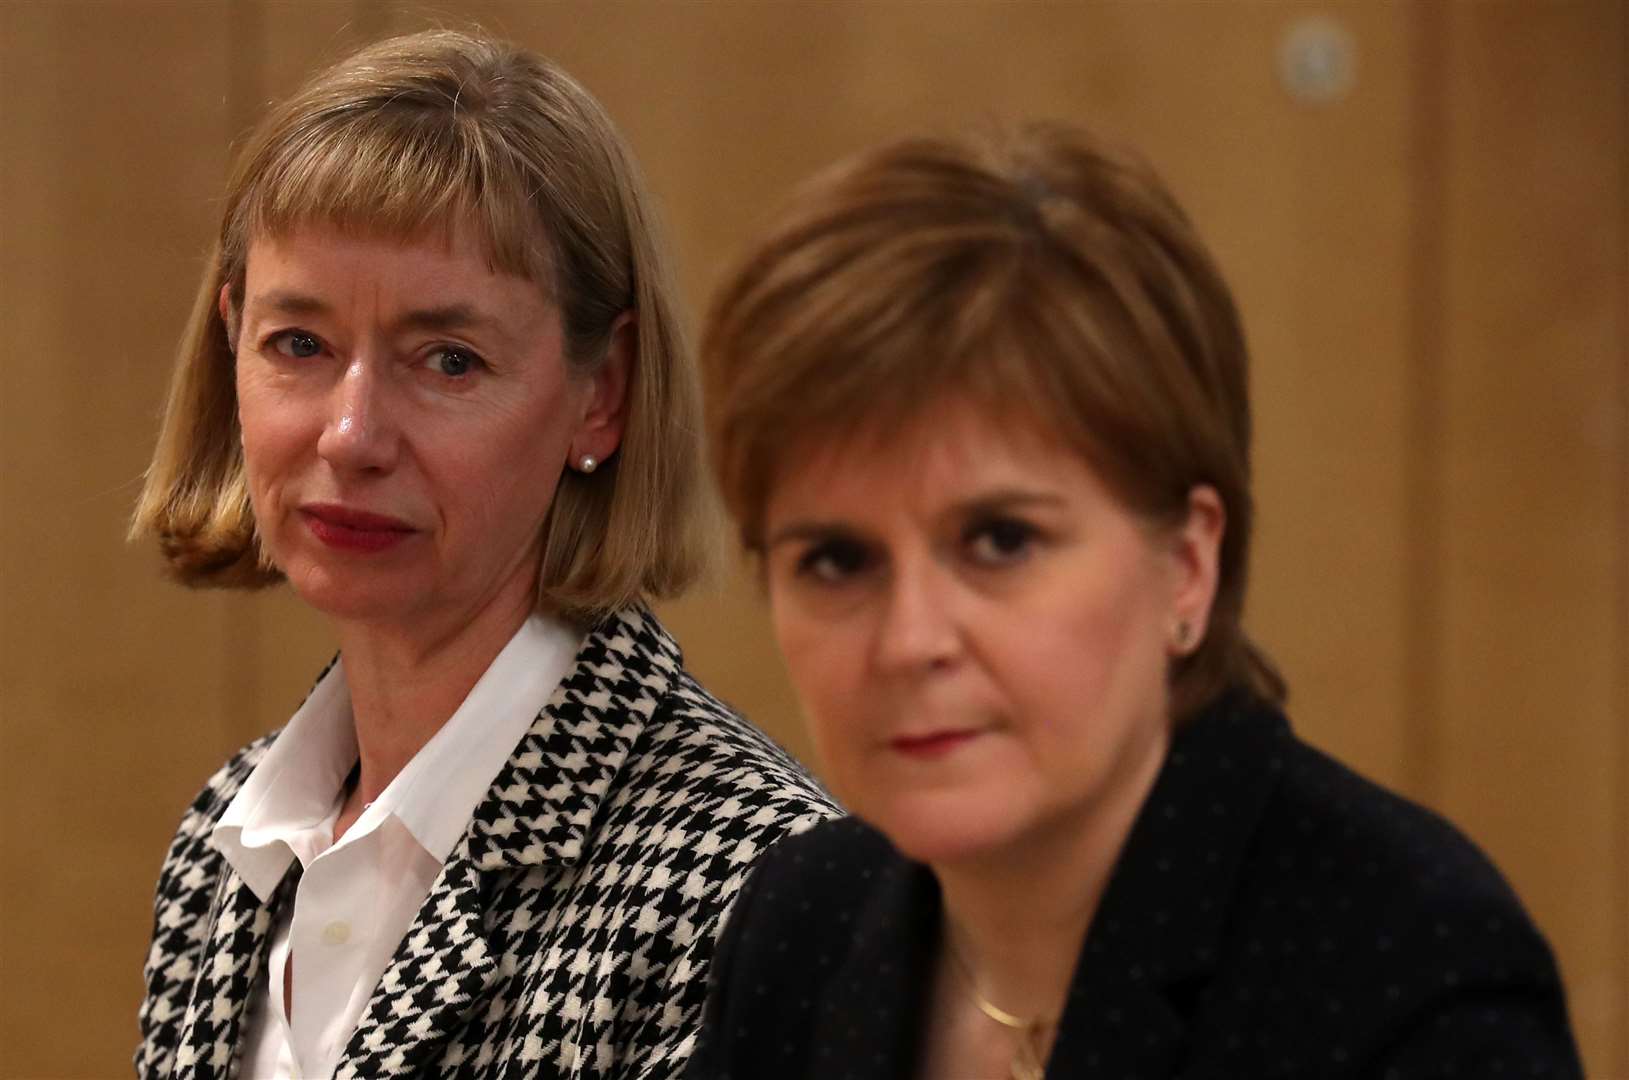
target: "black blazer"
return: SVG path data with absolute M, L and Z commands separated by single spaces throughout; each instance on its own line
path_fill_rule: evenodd
M 1511 890 L 1482 854 L 1442 819 L 1373 785 L 1295 738 L 1278 711 L 1235 698 L 1212 707 L 1179 734 L 1128 839 L 1084 942 L 1046 1073 L 1048 1078 L 1226 1078 L 1230 1080 L 1464 1077 L 1580 1077 L 1581 1072 L 1552 955 Z M 704 1028 L 689 1076 L 694 1080 L 905 1079 L 915 1076 L 919 1033 L 938 937 L 939 893 L 930 871 L 901 857 L 880 834 L 853 818 L 825 823 L 769 852 L 737 902 L 718 953 Z

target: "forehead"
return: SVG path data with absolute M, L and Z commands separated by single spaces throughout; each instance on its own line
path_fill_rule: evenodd
M 1082 453 L 1057 435 L 1047 420 L 1020 408 L 993 408 L 958 395 L 935 400 L 897 422 L 864 423 L 844 432 L 809 433 L 789 445 L 771 483 L 765 516 L 771 520 L 791 514 L 856 513 L 883 515 L 893 512 L 936 513 L 949 506 L 1000 491 L 1092 495 L 1107 491 Z
M 245 275 L 264 278 L 269 273 L 291 273 L 315 276 L 340 270 L 354 277 L 360 271 L 400 273 L 417 267 L 423 273 L 466 276 L 473 280 L 497 277 L 501 274 L 475 229 L 462 222 L 433 225 L 408 233 L 315 221 L 253 233 L 246 246 Z
M 255 235 L 248 244 L 244 280 L 244 304 L 249 313 L 268 305 L 291 310 L 318 310 L 365 302 L 397 307 L 443 307 L 454 304 L 481 310 L 495 317 L 526 319 L 553 308 L 543 290 L 530 279 L 496 267 L 475 230 L 462 225 L 424 230 L 407 236 L 314 223 Z

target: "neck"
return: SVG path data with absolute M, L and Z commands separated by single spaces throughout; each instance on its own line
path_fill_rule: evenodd
M 360 760 L 358 782 L 350 797 L 357 805 L 374 800 L 452 715 L 532 611 L 532 591 L 509 589 L 461 620 L 453 627 L 437 632 L 397 624 L 347 623 L 340 626 L 338 634 L 350 696 Z
M 946 943 L 968 967 L 976 993 L 1001 1009 L 1027 1020 L 1057 1022 L 1087 933 L 1123 845 L 1164 760 L 1170 736 L 1162 729 L 1158 738 L 1122 770 L 1119 782 L 1074 814 L 1060 817 L 1028 831 L 1020 841 L 968 857 L 931 864 L 942 891 Z

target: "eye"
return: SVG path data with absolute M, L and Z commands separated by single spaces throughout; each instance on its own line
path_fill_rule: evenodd
M 481 358 L 469 350 L 456 346 L 438 346 L 429 353 L 426 364 L 441 375 L 451 378 L 463 378 L 485 365 Z
M 994 567 L 1009 565 L 1026 559 L 1033 550 L 1040 532 L 1032 525 L 1017 518 L 997 516 L 976 521 L 964 532 L 963 542 L 972 560 L 979 565 Z
M 797 560 L 796 568 L 798 575 L 821 584 L 834 585 L 843 583 L 863 573 L 874 561 L 871 552 L 860 542 L 845 538 L 831 538 L 812 544 Z
M 285 357 L 303 359 L 318 355 L 322 350 L 321 342 L 312 334 L 299 330 L 290 330 L 281 332 L 273 336 L 270 342 L 273 349 Z

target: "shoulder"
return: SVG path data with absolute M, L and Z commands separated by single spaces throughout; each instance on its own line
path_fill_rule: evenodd
M 678 645 L 656 617 L 644 607 L 630 607 L 607 616 L 592 630 L 563 686 L 568 692 L 571 716 L 609 723 L 628 741 L 615 750 L 620 759 L 609 799 L 612 809 L 666 812 L 666 817 L 652 823 L 684 828 L 700 824 L 704 814 L 712 827 L 732 825 L 732 832 L 778 838 L 841 812 L 809 772 L 763 732 L 710 693 L 686 670 Z
M 560 740 L 562 754 L 577 765 L 597 752 L 602 776 L 575 803 L 582 815 L 582 846 L 567 890 L 545 902 L 583 913 L 559 918 L 571 950 L 633 956 L 633 963 L 595 962 L 616 980 L 605 1034 L 629 1075 L 670 1075 L 691 1052 L 719 934 L 732 905 L 767 853 L 842 811 L 813 777 L 774 741 L 702 687 L 684 667 L 676 646 L 650 613 L 635 609 L 600 627 L 583 648 L 564 706 L 550 706 L 561 729 L 615 733 L 586 748 L 575 737 Z
M 1330 900 L 1337 906 L 1323 915 L 1359 914 L 1359 897 L 1373 897 L 1360 914 L 1373 918 L 1437 903 L 1479 903 L 1521 910 L 1513 892 L 1483 851 L 1442 816 L 1385 788 L 1296 737 L 1276 707 L 1234 699 L 1205 712 L 1177 738 L 1151 802 L 1178 823 L 1174 827 L 1148 831 L 1147 839 L 1163 845 L 1217 848 L 1240 864 L 1239 885 L 1247 889 L 1296 889 L 1306 900 Z
M 179 1036 L 179 1026 L 204 942 L 212 898 L 218 886 L 224 859 L 209 841 L 214 826 L 276 737 L 274 732 L 253 742 L 232 756 L 206 783 L 184 812 L 164 860 L 155 889 L 152 937 L 143 970 L 145 991 L 138 1018 L 142 1039 L 134 1061 L 138 1075 L 166 1074 Z
M 887 941 L 897 934 L 905 937 L 909 927 L 901 925 L 937 896 L 936 888 L 925 886 L 926 869 L 902 857 L 881 833 L 858 819 L 849 817 L 824 822 L 785 840 L 763 855 L 729 917 L 723 951 L 725 968 L 717 979 L 760 985 L 797 982 L 812 988 L 836 972 L 846 955 L 862 944 L 861 938 Z
M 601 838 L 622 849 L 621 862 L 633 857 L 685 873 L 692 883 L 685 891 L 697 919 L 715 930 L 747 877 L 771 850 L 843 812 L 802 765 L 752 724 L 709 694 L 680 668 L 632 747 L 609 792 Z
M 177 905 L 196 915 L 191 897 L 202 877 L 213 877 L 203 871 L 219 863 L 221 856 L 209 842 L 213 829 L 277 736 L 277 731 L 261 737 L 238 751 L 210 777 L 185 810 L 166 854 L 157 885 L 155 901 L 160 927 L 166 924 L 165 906 Z M 158 947 L 160 940 L 155 935 L 154 948 Z M 170 923 L 180 916 L 171 916 Z
M 183 813 L 171 849 L 171 859 L 175 856 L 177 848 L 198 838 L 206 838 L 280 733 L 275 731 L 258 738 L 235 753 L 208 779 Z
M 210 777 L 186 809 L 177 831 L 175 844 L 200 837 L 206 838 L 282 732 L 280 728 L 257 738 L 238 750 Z M 312 683 L 306 694 L 308 698 L 335 667 L 339 659 L 337 652 L 327 662 Z
M 823 1024 L 851 1017 L 852 1001 L 873 997 L 897 1006 L 924 972 L 917 939 L 937 931 L 936 890 L 926 869 L 901 857 L 879 832 L 853 817 L 827 821 L 783 841 L 763 856 L 731 911 L 710 976 L 711 989 L 689 1076 L 693 1080 L 757 1077 L 771 1071 L 785 1077 L 821 1075 L 822 1060 L 834 1052 Z M 886 1010 L 864 1010 L 878 1042 L 869 1049 L 881 1055 L 888 1040 L 913 1040 L 910 1022 Z
M 806 925 L 810 911 L 818 912 L 820 927 L 844 924 L 843 913 L 863 910 L 877 891 L 887 888 L 892 877 L 913 873 L 918 868 L 898 853 L 881 833 L 858 819 L 846 817 L 822 822 L 782 842 L 764 856 L 755 871 L 750 887 L 753 918 L 765 923 L 786 919 L 804 926 L 809 934 L 819 933 L 819 927 Z
M 1538 1075 L 1569 1075 L 1571 1047 L 1562 988 L 1550 948 L 1507 882 L 1480 848 L 1442 816 L 1374 783 L 1295 737 L 1283 722 L 1257 745 L 1272 784 L 1234 891 L 1227 964 L 1234 987 L 1254 988 L 1277 1002 L 1263 1026 L 1274 1031 L 1287 1059 L 1322 1060 L 1335 1076 L 1345 1055 L 1376 1055 L 1408 1077 L 1447 1061 L 1493 1069 L 1517 1065 Z
M 676 643 L 650 612 L 635 607 L 615 614 L 596 629 L 581 653 L 568 707 L 556 710 L 565 722 L 616 730 L 617 738 L 605 742 L 606 785 L 595 810 L 589 849 L 593 860 L 660 867 L 665 879 L 681 875 L 691 883 L 682 891 L 694 918 L 710 924 L 730 902 L 748 872 L 770 846 L 843 812 L 812 775 L 771 738 L 708 691 L 686 670 Z
M 832 798 L 801 764 L 760 729 L 707 690 L 684 666 L 676 645 L 652 615 L 623 617 L 623 638 L 633 645 L 621 662 L 639 672 L 647 685 L 661 686 L 619 777 L 619 787 L 646 808 L 663 810 L 668 828 L 693 826 L 750 843 L 736 856 L 744 862 L 754 861 L 759 847 L 842 813 Z
M 1444 817 L 1367 779 L 1327 755 L 1286 733 L 1276 760 L 1280 781 L 1263 822 L 1256 858 L 1258 874 L 1285 887 L 1298 887 L 1312 898 L 1329 900 L 1336 906 L 1329 914 L 1345 913 L 1373 926 L 1388 922 L 1413 927 L 1425 913 L 1462 914 L 1473 911 L 1505 916 L 1498 924 L 1532 928 L 1515 893 L 1484 852 Z M 1535 932 L 1521 936 L 1531 944 L 1542 945 Z M 1547 958 L 1547 952 L 1526 957 L 1532 962 Z M 1455 930 L 1463 934 L 1475 930 L 1460 924 Z M 1433 937 L 1450 938 L 1455 934 L 1433 932 Z
M 214 889 L 223 858 L 210 841 L 212 830 L 278 734 L 274 732 L 261 737 L 235 753 L 209 780 L 186 808 L 164 858 L 155 890 L 155 923 L 152 949 L 155 960 L 160 954 L 177 950 L 182 942 L 192 942 L 194 926 L 207 912 L 207 905 L 199 905 L 199 894 Z
M 683 771 L 690 794 L 705 801 L 719 800 L 760 812 L 767 806 L 797 818 L 795 832 L 840 813 L 834 800 L 802 765 L 762 730 L 708 692 L 686 671 L 680 670 L 648 730 L 650 748 L 666 760 L 685 763 Z

